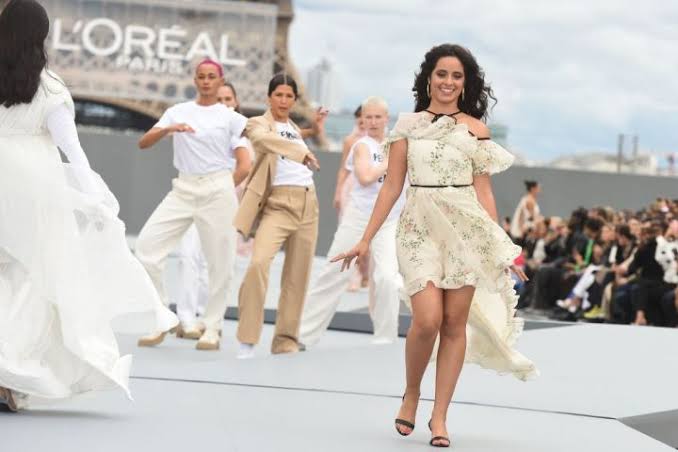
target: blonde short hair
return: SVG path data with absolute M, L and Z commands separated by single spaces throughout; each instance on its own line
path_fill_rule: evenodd
M 369 96 L 362 102 L 361 107 L 363 111 L 368 107 L 373 106 L 383 108 L 388 114 L 388 105 L 386 101 L 382 98 L 377 96 Z

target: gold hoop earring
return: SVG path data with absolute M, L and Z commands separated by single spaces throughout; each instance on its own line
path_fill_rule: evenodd
M 427 94 L 429 98 L 431 97 L 430 88 L 430 81 L 428 81 L 427 84 Z
M 466 88 L 462 88 L 462 91 L 460 96 L 460 100 L 462 103 L 464 99 L 465 89 Z

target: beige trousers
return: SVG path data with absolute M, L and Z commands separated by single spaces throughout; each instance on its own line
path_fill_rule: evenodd
M 158 206 L 140 232 L 136 246 L 136 255 L 146 269 L 163 301 L 167 304 L 163 282 L 163 273 L 167 257 L 175 248 L 191 224 L 195 223 L 208 266 L 209 291 L 208 302 L 204 318 L 206 329 L 221 330 L 224 316 L 227 306 L 227 294 L 233 275 L 237 242 L 237 233 L 232 225 L 238 204 L 230 171 L 221 171 L 204 175 L 191 175 L 181 174 L 172 181 L 172 190 Z
M 283 353 L 297 351 L 300 320 L 310 276 L 317 241 L 319 212 L 317 199 L 314 187 L 276 186 L 272 191 L 266 202 L 260 223 L 255 236 L 251 261 L 245 275 L 239 294 L 239 322 L 237 336 L 240 343 L 255 344 L 259 342 L 264 320 L 264 307 L 268 283 L 270 265 L 274 257 L 284 245 L 285 257 L 281 281 L 281 292 L 278 307 L 274 339 L 271 348 L 272 353 Z

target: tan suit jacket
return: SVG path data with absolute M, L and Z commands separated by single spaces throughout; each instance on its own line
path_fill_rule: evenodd
M 271 191 L 276 172 L 278 155 L 302 164 L 310 150 L 305 146 L 286 139 L 280 136 L 277 130 L 275 121 L 269 109 L 264 115 L 255 117 L 249 119 L 245 128 L 245 134 L 251 142 L 255 152 L 255 162 L 246 182 L 246 186 L 234 223 L 235 228 L 246 238 L 254 236 L 261 215 Z M 300 128 L 290 120 L 293 127 L 301 134 Z

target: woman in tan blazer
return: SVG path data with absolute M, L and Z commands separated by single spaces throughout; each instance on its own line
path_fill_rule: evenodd
M 288 353 L 298 351 L 298 334 L 301 315 L 308 285 L 318 232 L 318 204 L 313 181 L 313 170 L 320 170 L 317 159 L 304 143 L 302 131 L 289 117 L 298 95 L 296 82 L 285 74 L 278 74 L 270 81 L 268 91 L 270 109 L 262 116 L 250 118 L 244 131 L 255 151 L 256 157 L 235 221 L 235 227 L 245 237 L 254 236 L 252 258 L 239 292 L 239 322 L 237 336 L 240 343 L 239 358 L 254 357 L 254 346 L 259 342 L 264 318 L 264 307 L 271 261 L 284 245 L 285 257 L 274 339 L 271 348 L 272 353 Z M 316 119 L 316 134 L 322 129 L 325 115 L 320 113 Z

